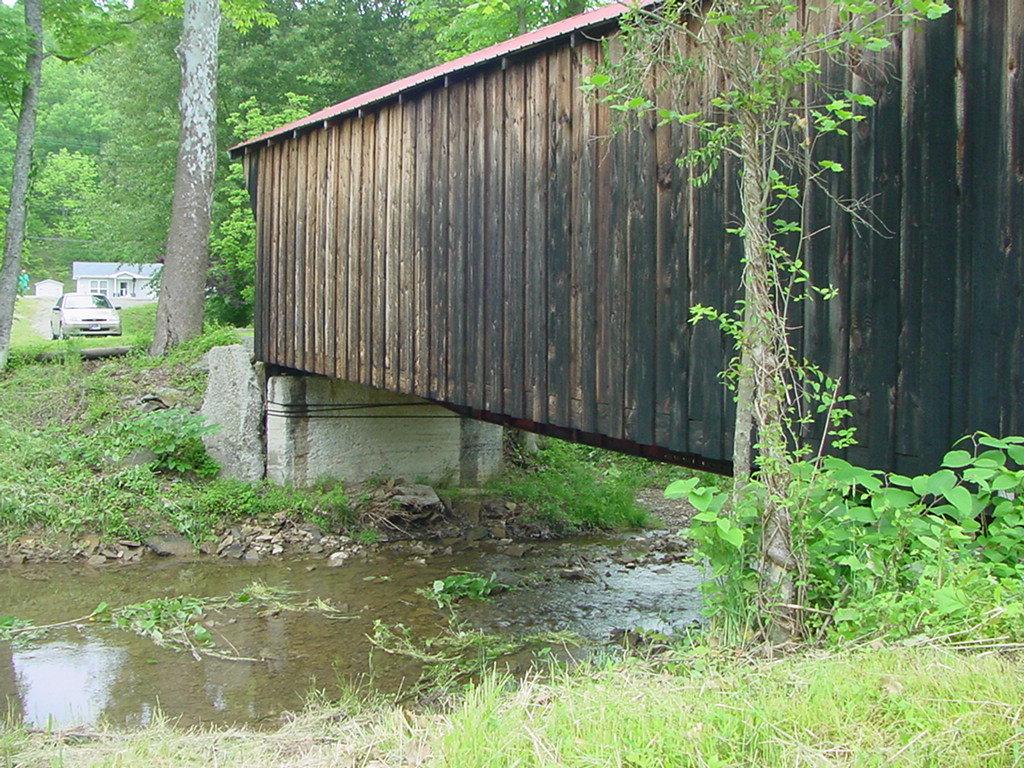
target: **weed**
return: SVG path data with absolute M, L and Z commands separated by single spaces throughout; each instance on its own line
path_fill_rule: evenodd
M 912 477 L 860 468 L 834 457 L 795 465 L 789 496 L 797 546 L 804 551 L 807 566 L 798 583 L 801 609 L 811 615 L 806 625 L 820 637 L 852 639 L 868 636 L 905 637 L 916 634 L 989 636 L 1024 641 L 1024 569 L 1019 560 L 1024 514 L 1024 437 L 997 438 L 979 433 L 966 446 L 947 453 L 938 472 Z M 756 592 L 761 577 L 753 567 L 759 535 L 758 494 L 745 494 L 736 505 L 729 505 L 729 496 L 692 478 L 669 485 L 666 497 L 687 497 L 697 510 L 690 531 L 697 555 L 711 566 L 704 588 L 709 612 L 715 622 L 742 641 L 752 616 L 749 596 Z
M 465 598 L 480 600 L 489 600 L 492 594 L 505 590 L 506 586 L 500 583 L 494 573 L 488 576 L 467 572 L 458 572 L 449 575 L 443 579 L 435 580 L 430 589 L 420 590 L 420 593 L 434 600 L 439 607 L 450 607 L 455 603 Z
M 650 483 L 650 474 L 657 465 L 628 457 L 617 457 L 609 452 L 552 439 L 525 467 L 514 467 L 491 485 L 492 490 L 521 504 L 534 516 L 559 532 L 583 529 L 623 529 L 640 527 L 648 523 L 648 515 L 634 503 L 636 490 Z

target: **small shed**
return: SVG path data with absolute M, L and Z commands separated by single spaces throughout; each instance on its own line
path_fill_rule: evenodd
M 160 269 L 161 264 L 151 263 L 72 262 L 72 276 L 76 292 L 88 294 L 100 294 L 111 297 L 120 297 L 150 299 L 157 299 L 156 290 L 151 285 L 152 280 Z
M 34 284 L 34 296 L 42 298 L 50 298 L 55 299 L 60 297 L 64 292 L 64 285 L 61 281 L 50 279 L 45 279 Z

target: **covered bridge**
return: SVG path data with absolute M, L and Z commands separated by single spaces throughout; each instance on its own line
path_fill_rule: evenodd
M 740 241 L 725 231 L 738 220 L 736 166 L 728 157 L 708 186 L 693 187 L 676 161 L 695 140 L 688 129 L 643 121 L 613 133 L 609 109 L 579 90 L 606 55 L 616 55 L 614 36 L 625 7 L 614 3 L 349 99 L 232 149 L 245 163 L 257 226 L 256 352 L 273 366 L 420 396 L 476 418 L 727 472 L 734 408 L 718 376 L 732 352 L 716 327 L 687 323 L 692 304 L 730 306 L 738 293 Z M 848 170 L 831 180 L 836 197 L 865 200 L 878 228 L 855 227 L 819 194 L 809 203 L 810 229 L 820 230 L 805 254 L 814 281 L 839 288 L 836 300 L 799 304 L 793 318 L 795 344 L 851 392 L 859 444 L 847 456 L 855 462 L 909 472 L 932 466 L 953 441 L 969 431 L 1024 433 L 1024 95 L 1020 65 L 1024 50 L 1024 4 L 1017 0 L 960 0 L 956 13 L 906 32 L 895 47 L 853 70 L 832 70 L 828 76 L 879 101 L 847 139 L 830 139 L 821 150 Z

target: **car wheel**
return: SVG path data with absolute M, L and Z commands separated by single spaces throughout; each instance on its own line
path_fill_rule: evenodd
M 59 327 L 57 338 L 58 340 L 62 340 L 66 338 L 66 334 L 62 323 Z

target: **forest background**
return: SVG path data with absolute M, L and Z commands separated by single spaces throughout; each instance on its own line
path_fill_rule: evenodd
M 45 60 L 28 204 L 27 234 L 22 264 L 33 283 L 50 277 L 70 285 L 71 261 L 138 263 L 161 262 L 168 228 L 177 149 L 179 72 L 175 50 L 180 38 L 181 19 L 172 15 L 132 26 L 130 35 L 82 60 L 67 63 L 52 56 Z M 267 0 L 266 7 L 277 23 L 242 32 L 223 24 L 219 49 L 218 146 L 220 150 L 316 110 L 443 61 L 586 9 L 582 0 L 566 0 L 560 3 L 450 0 Z M 252 319 L 253 227 L 240 164 L 230 162 L 225 151 L 218 152 L 206 319 L 244 326 Z M 0 115 L 0 210 L 6 210 L 15 140 L 16 104 Z M 20 8 L 0 7 L 0 11 L 20 15 Z

